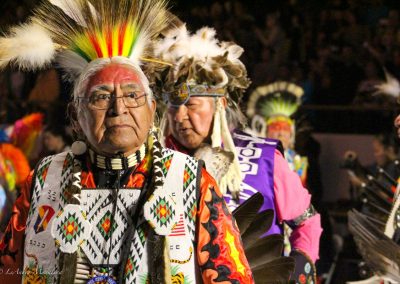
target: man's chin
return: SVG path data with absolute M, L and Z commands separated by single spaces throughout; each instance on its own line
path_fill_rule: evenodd
M 105 142 L 101 148 L 105 153 L 112 155 L 119 154 L 117 153 L 130 154 L 132 153 L 143 144 L 138 141 L 131 141 L 133 140 L 127 141 L 122 141 L 119 139 L 114 140 L 110 139 L 106 144 Z
M 188 140 L 184 141 L 184 143 L 181 143 L 186 149 L 191 150 L 196 150 L 200 147 L 201 143 L 193 141 L 194 142 L 190 141 L 186 141 Z

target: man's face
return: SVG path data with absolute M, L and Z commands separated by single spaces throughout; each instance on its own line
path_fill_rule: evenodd
M 282 145 L 285 150 L 289 148 L 291 146 L 292 134 L 292 130 L 291 126 L 288 122 L 284 121 L 277 121 L 268 125 L 267 130 L 267 138 L 270 138 L 280 140 L 282 143 Z
M 109 108 L 103 110 L 94 108 L 88 100 L 81 100 L 78 105 L 77 118 L 79 124 L 88 141 L 91 145 L 99 154 L 112 155 L 119 153 L 127 155 L 134 153 L 145 141 L 147 137 L 149 129 L 152 123 L 155 109 L 155 103 L 153 100 L 150 106 L 147 101 L 141 106 L 134 108 L 128 108 L 121 97 L 133 93 L 144 94 L 144 89 L 139 76 L 137 72 L 128 66 L 115 64 L 110 64 L 93 75 L 89 81 L 86 93 L 81 95 L 87 98 L 99 95 L 113 95 L 118 98 L 111 101 Z
M 210 97 L 191 97 L 185 104 L 178 107 L 174 106 L 169 106 L 167 115 L 172 135 L 183 146 L 190 150 L 194 150 L 198 148 L 200 144 L 209 142 L 212 129 L 213 116 L 215 111 L 215 99 Z

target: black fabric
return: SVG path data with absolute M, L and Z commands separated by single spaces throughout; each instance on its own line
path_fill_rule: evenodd
M 97 189 L 98 188 L 114 188 L 118 186 L 118 187 L 122 188 L 126 186 L 129 180 L 129 178 L 132 173 L 134 169 L 135 168 L 129 168 L 129 169 L 125 171 L 121 170 L 121 175 L 119 185 L 115 184 L 118 178 L 118 171 L 114 170 L 105 170 L 97 168 L 95 168 L 92 170 Z

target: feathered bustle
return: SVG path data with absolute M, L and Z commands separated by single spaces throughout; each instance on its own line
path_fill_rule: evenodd
M 289 276 L 294 272 L 295 263 L 293 257 L 282 257 L 283 240 L 283 236 L 278 234 L 263 236 L 269 229 L 273 221 L 274 214 L 273 210 L 266 210 L 259 213 L 258 212 L 263 204 L 264 199 L 261 193 L 256 193 L 247 200 L 240 206 L 231 213 L 236 220 L 242 238 L 246 256 L 252 270 L 255 283 L 288 283 Z
M 353 236 L 359 251 L 370 268 L 378 275 L 389 279 L 395 283 L 400 282 L 400 264 L 398 256 L 400 255 L 400 246 L 387 236 L 371 222 L 367 216 L 355 210 L 348 212 L 349 225 L 349 229 Z

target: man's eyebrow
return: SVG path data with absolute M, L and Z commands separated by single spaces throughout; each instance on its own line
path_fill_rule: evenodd
M 98 91 L 103 91 L 112 92 L 114 88 L 112 86 L 108 85 L 96 85 L 91 88 L 89 93 L 92 93 Z
M 121 88 L 124 89 L 133 89 L 142 90 L 142 88 L 139 84 L 135 83 L 127 83 L 125 84 L 121 84 Z

